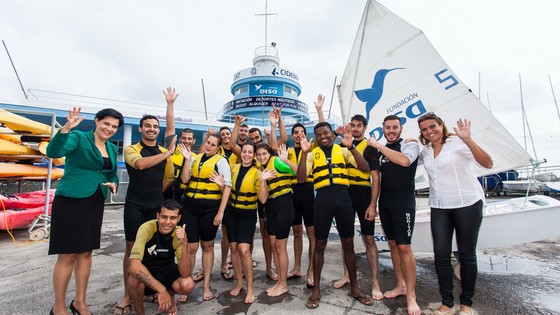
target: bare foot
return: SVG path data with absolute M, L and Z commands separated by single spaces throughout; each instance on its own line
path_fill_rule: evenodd
M 267 290 L 267 295 L 271 297 L 275 297 L 279 296 L 288 292 L 288 287 L 286 286 L 282 286 L 276 285 L 274 289 L 270 290 Z
M 400 296 L 406 295 L 406 287 L 395 287 L 394 289 L 386 292 L 383 295 L 384 298 L 389 298 L 391 299 Z
M 240 292 L 243 287 L 241 286 L 237 286 L 228 293 L 232 296 L 238 296 Z
M 375 300 L 379 300 L 383 299 L 384 295 L 381 291 L 378 285 L 377 286 L 373 286 L 372 290 L 372 294 L 371 294 L 373 299 Z
M 407 309 L 408 315 L 421 315 L 422 312 L 417 303 L 415 298 L 407 298 Z
M 204 288 L 203 296 L 203 300 L 206 301 L 208 301 L 214 298 L 214 297 L 212 293 L 209 288 Z
M 344 276 L 333 284 L 334 288 L 339 289 L 346 285 L 350 283 L 349 277 L 346 275 L 344 275 Z
M 301 270 L 294 267 L 291 271 L 287 273 L 287 279 L 293 278 L 297 278 L 301 277 Z
M 186 295 L 179 295 L 179 297 L 177 299 L 178 302 L 183 303 L 184 303 L 188 300 L 188 296 Z
M 245 300 L 246 305 L 247 304 L 251 304 L 255 302 L 255 295 L 251 292 L 252 293 L 247 293 Z
M 267 289 L 266 290 L 267 294 L 271 291 L 276 289 L 276 288 L 278 285 L 278 283 L 277 283 L 271 287 Z
M 274 271 L 270 270 L 266 272 L 266 276 L 270 279 L 274 281 L 277 281 L 278 280 L 278 276 L 277 275 Z

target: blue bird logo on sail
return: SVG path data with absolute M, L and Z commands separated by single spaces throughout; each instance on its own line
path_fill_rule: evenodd
M 370 113 L 374 106 L 378 103 L 382 96 L 385 79 L 389 72 L 400 69 L 405 69 L 403 68 L 394 68 L 392 69 L 381 69 L 376 72 L 371 88 L 359 90 L 354 91 L 357 97 L 360 101 L 365 102 L 366 116 L 367 121 L 369 122 Z

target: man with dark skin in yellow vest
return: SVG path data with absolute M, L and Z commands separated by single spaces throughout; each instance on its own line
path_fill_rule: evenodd
M 305 305 L 311 309 L 317 308 L 321 299 L 320 286 L 320 280 L 324 259 L 324 254 L 333 217 L 336 219 L 336 225 L 342 245 L 344 254 L 344 262 L 349 272 L 350 284 L 350 296 L 365 305 L 369 306 L 373 304 L 373 300 L 358 288 L 356 272 L 356 259 L 353 242 L 354 230 L 354 213 L 351 200 L 347 190 L 349 184 L 346 164 L 351 163 L 360 170 L 364 172 L 369 171 L 368 164 L 362 155 L 357 151 L 352 142 L 352 135 L 349 127 L 344 128 L 344 137 L 341 141 L 341 145 L 334 144 L 335 136 L 329 123 L 320 121 L 314 128 L 315 136 L 318 146 L 312 150 L 310 155 L 311 143 L 304 138 L 300 140 L 302 156 L 297 169 L 297 178 L 299 183 L 304 183 L 309 174 L 312 174 L 314 187 L 317 193 L 314 209 L 315 236 L 316 240 L 313 262 L 314 266 L 314 285 L 312 293 Z

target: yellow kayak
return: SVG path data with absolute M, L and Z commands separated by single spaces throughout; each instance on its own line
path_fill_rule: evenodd
M 33 165 L 20 164 L 8 163 L 4 163 L 0 162 L 0 178 L 19 177 L 44 178 L 46 178 L 48 169 L 45 167 Z M 57 168 L 52 168 L 51 179 L 58 179 L 62 177 L 64 170 Z
M 51 135 L 51 127 L 45 124 L 37 122 L 19 115 L 15 114 L 3 109 L 0 109 L 0 122 L 6 127 L 12 130 L 17 133 L 25 134 L 40 135 Z
M 6 140 L 10 141 L 14 143 L 21 143 L 21 137 L 20 135 L 12 134 L 15 133 L 11 130 L 7 128 L 0 126 L 0 139 Z
M 46 149 L 48 145 L 48 143 L 47 141 L 43 141 L 39 143 L 38 148 L 39 152 L 44 155 L 46 156 Z M 65 164 L 65 157 L 60 157 L 62 158 L 54 158 L 53 160 L 53 164 L 56 166 L 60 166 Z
M 8 140 L 0 139 L 0 155 L 41 155 L 41 152 L 30 147 L 25 145 L 15 143 Z

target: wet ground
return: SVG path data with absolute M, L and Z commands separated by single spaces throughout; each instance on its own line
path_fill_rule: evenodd
M 348 296 L 348 286 L 336 290 L 331 284 L 342 274 L 342 264 L 339 241 L 333 228 L 326 253 L 321 286 L 323 296 L 319 308 L 315 310 L 307 310 L 304 305 L 311 291 L 305 287 L 305 277 L 289 280 L 289 293 L 275 298 L 268 297 L 264 291 L 275 283 L 266 278 L 260 237 L 257 230 L 254 259 L 260 264 L 255 268 L 255 289 L 258 301 L 249 306 L 243 302 L 244 292 L 238 297 L 231 297 L 228 292 L 235 284 L 221 279 L 219 265 L 219 244 L 215 249 L 216 262 L 213 270 L 211 286 L 216 298 L 207 302 L 202 302 L 202 283 L 198 284 L 186 303 L 177 305 L 179 314 L 406 314 L 405 298 L 386 299 L 371 306 L 364 306 Z M 479 251 L 479 275 L 476 290 L 474 308 L 481 314 L 560 314 L 560 236 L 559 238 L 512 247 Z M 48 314 L 53 300 L 51 277 L 55 258 L 47 255 L 48 241 L 29 242 L 27 230 L 17 230 L 13 232 L 16 242 L 4 231 L 0 231 L 0 314 Z M 122 294 L 122 260 L 124 248 L 124 233 L 122 225 L 122 206 L 106 207 L 101 249 L 94 252 L 93 265 L 88 290 L 88 303 L 92 312 L 96 314 L 112 314 Z M 431 314 L 440 302 L 432 255 L 428 253 L 417 253 L 417 300 L 424 314 Z M 363 291 L 371 293 L 370 275 L 363 245 L 356 244 L 359 284 Z M 382 290 L 393 289 L 395 279 L 388 253 L 380 253 L 380 268 L 379 277 Z M 157 310 L 156 304 L 146 303 L 146 314 L 155 314 Z M 74 285 L 71 280 L 67 298 L 68 303 L 73 299 Z M 455 296 L 458 301 L 460 281 L 455 280 Z M 293 254 L 291 238 L 288 250 L 291 258 Z M 303 268 L 307 266 L 307 256 L 304 251 Z M 199 259 L 195 271 L 200 269 Z

